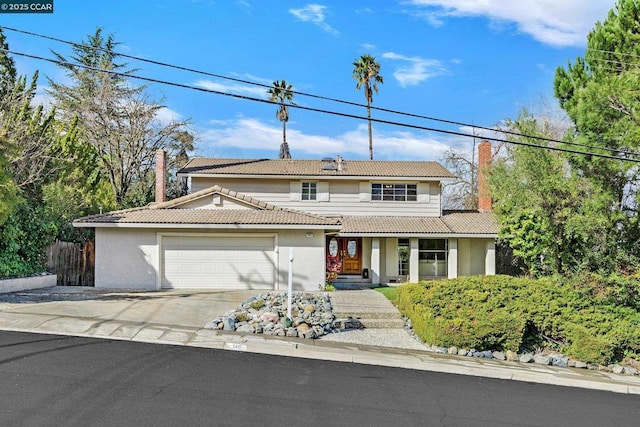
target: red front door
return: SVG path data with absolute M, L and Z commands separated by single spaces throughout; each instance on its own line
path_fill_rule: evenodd
M 360 275 L 362 268 L 362 239 L 357 237 L 336 237 L 328 236 L 326 245 L 327 251 L 327 268 L 330 272 L 333 268 L 339 274 Z

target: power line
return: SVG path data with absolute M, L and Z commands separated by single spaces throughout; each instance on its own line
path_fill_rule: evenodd
M 588 48 L 585 50 L 595 52 L 606 53 L 614 55 L 625 56 L 631 57 L 640 58 L 640 55 L 629 53 L 620 52 L 616 52 L 608 50 L 597 49 L 593 48 Z
M 636 156 L 640 154 L 629 151 L 610 149 L 591 145 L 559 140 L 541 136 L 523 134 L 515 131 L 499 129 L 456 121 L 411 113 L 374 106 L 370 106 L 372 110 L 383 112 L 444 123 L 449 124 L 494 132 L 541 141 L 583 148 L 599 150 L 608 150 L 614 153 L 621 153 L 632 156 Z M 123 53 L 113 52 L 117 56 L 130 59 L 161 66 L 180 70 L 245 84 L 267 88 L 271 88 L 272 86 L 248 80 L 226 76 L 168 63 L 139 57 Z M 82 47 L 82 45 L 77 43 L 55 37 L 28 31 L 0 25 L 0 28 L 20 33 L 66 44 L 75 47 Z M 305 96 L 317 99 L 325 100 L 362 108 L 367 107 L 367 105 L 350 101 L 292 90 L 291 92 L 297 95 Z M 105 49 L 99 48 L 98 50 L 105 52 Z
M 264 99 L 230 93 L 189 85 L 136 75 L 104 69 L 82 64 L 77 64 L 10 50 L 8 49 L 0 48 L 0 51 L 20 56 L 44 61 L 56 64 L 77 67 L 127 78 L 131 78 L 149 82 L 156 83 L 226 96 L 239 99 L 276 105 L 279 103 Z M 482 138 L 490 141 L 499 142 L 553 151 L 584 155 L 602 158 L 640 163 L 640 159 L 622 157 L 598 153 L 580 151 L 552 146 L 545 146 L 519 141 L 513 141 L 499 138 L 482 136 Z M 451 135 L 472 138 L 477 138 L 477 136 L 461 132 L 446 130 L 380 119 L 370 118 L 371 121 L 378 123 Z M 368 117 L 345 113 L 298 105 L 289 105 L 293 108 L 325 114 L 361 120 L 369 120 Z

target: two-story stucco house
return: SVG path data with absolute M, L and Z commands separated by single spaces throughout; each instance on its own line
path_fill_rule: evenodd
M 480 274 L 494 275 L 497 225 L 492 212 L 443 211 L 441 204 L 441 183 L 453 176 L 438 163 L 425 161 L 355 161 L 338 159 L 311 160 L 229 159 L 197 158 L 190 161 L 178 174 L 190 180 L 191 193 L 184 197 L 143 207 L 80 218 L 73 224 L 78 227 L 96 227 L 96 286 L 149 289 L 188 288 L 286 289 L 289 266 L 293 266 L 293 281 L 295 289 L 316 290 L 324 284 L 328 267 L 337 272 L 339 281 L 354 281 L 375 284 Z M 156 193 L 163 194 L 164 178 L 160 171 Z M 163 166 L 163 157 L 159 157 L 158 164 Z

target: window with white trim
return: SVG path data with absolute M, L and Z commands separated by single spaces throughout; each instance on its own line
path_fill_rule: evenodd
M 371 201 L 417 201 L 417 184 L 410 184 L 402 183 L 404 184 L 386 183 L 371 183 Z
M 317 200 L 317 183 L 315 182 L 302 182 L 302 188 L 301 199 L 304 201 L 313 201 Z
M 419 239 L 419 276 L 426 277 L 446 277 L 448 268 L 448 239 Z
M 398 238 L 398 276 L 409 276 L 409 269 L 410 247 L 410 240 L 407 238 Z

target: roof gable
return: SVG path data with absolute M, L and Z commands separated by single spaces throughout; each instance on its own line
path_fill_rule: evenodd
M 169 226 L 174 225 L 232 225 L 255 226 L 293 226 L 298 225 L 334 228 L 339 227 L 339 220 L 292 209 L 278 207 L 258 200 L 246 195 L 218 186 L 214 186 L 191 194 L 162 203 L 153 203 L 147 206 L 87 216 L 74 221 L 74 226 L 83 227 L 96 227 L 120 224 L 132 224 L 161 225 Z M 194 207 L 199 205 L 206 206 L 209 200 L 215 200 L 216 196 L 232 202 L 232 207 L 227 209 L 203 208 Z
M 154 203 L 146 207 L 148 209 L 219 209 L 248 209 L 271 210 L 277 210 L 282 209 L 273 205 L 261 201 L 240 193 L 216 185 L 166 202 L 158 203 Z

